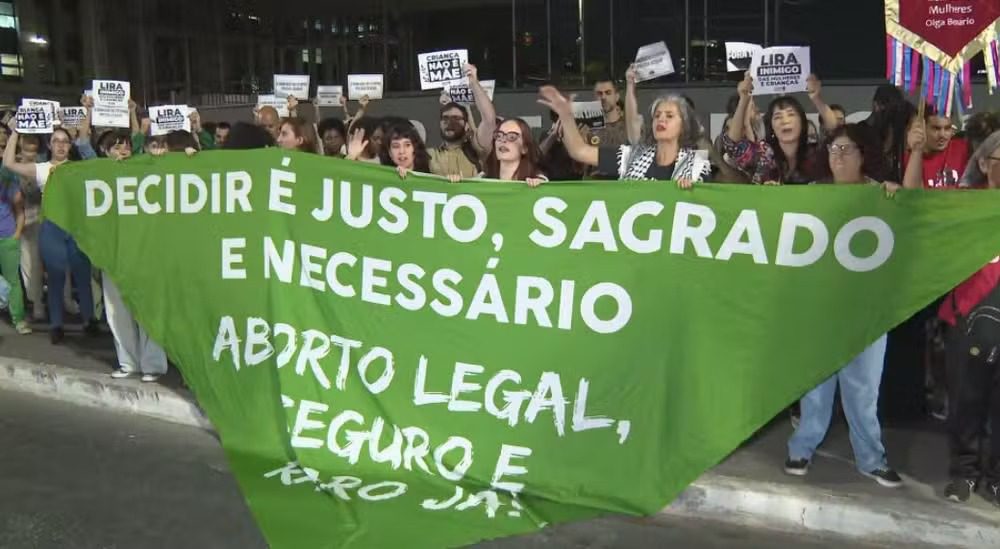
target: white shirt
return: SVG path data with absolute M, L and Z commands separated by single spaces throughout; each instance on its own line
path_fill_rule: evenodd
M 36 173 L 35 178 L 40 190 L 43 191 L 52 168 L 52 162 L 43 162 L 41 163 L 36 163 L 35 166 Z

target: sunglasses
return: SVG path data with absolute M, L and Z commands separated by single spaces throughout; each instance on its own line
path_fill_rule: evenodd
M 521 134 L 518 132 L 508 132 L 496 131 L 494 134 L 494 141 L 510 143 L 513 143 L 517 141 L 521 138 Z

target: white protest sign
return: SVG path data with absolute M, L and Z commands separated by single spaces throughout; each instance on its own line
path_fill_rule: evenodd
M 459 85 L 449 86 L 445 88 L 452 101 L 464 105 L 471 105 L 476 102 L 470 84 L 457 84 Z M 495 80 L 488 80 L 486 81 L 480 81 L 480 85 L 492 101 L 495 90 Z
M 173 131 L 191 131 L 191 122 L 189 117 L 190 111 L 187 105 L 167 105 L 152 107 L 149 110 L 151 136 L 156 136 L 165 135 Z
M 542 116 L 538 115 L 519 116 L 530 128 L 542 128 Z
M 743 42 L 725 42 L 726 49 L 727 67 L 727 72 L 744 72 L 749 70 L 751 64 L 763 49 L 761 45 Z
M 574 118 L 578 124 L 584 124 L 591 129 L 599 129 L 605 127 L 605 123 L 604 112 L 600 101 L 594 101 L 590 102 L 576 102 L 572 103 Z
M 286 99 L 289 95 L 301 100 L 309 99 L 310 75 L 284 75 L 276 74 L 274 77 L 274 95 L 279 98 Z
M 665 42 L 661 41 L 656 43 L 643 46 L 638 50 L 635 61 L 636 79 L 637 82 L 642 82 L 666 75 L 673 74 L 675 71 L 671 56 Z
M 754 81 L 753 95 L 783 94 L 806 91 L 807 86 L 807 80 L 811 71 L 810 64 L 810 47 L 772 47 L 763 50 L 759 55 L 754 58 L 750 71 Z
M 53 123 L 54 117 L 50 106 L 23 106 L 17 109 L 15 117 L 17 132 L 24 134 L 47 134 L 53 132 Z
M 468 82 L 463 70 L 464 65 L 468 63 L 468 51 L 464 50 L 452 50 L 418 54 L 418 63 L 422 90 L 437 89 L 445 88 L 452 85 L 464 84 Z
M 384 88 L 384 78 L 382 74 L 352 74 L 348 76 L 348 96 L 350 100 L 358 100 L 367 95 L 369 99 L 382 99 Z
M 56 126 L 60 125 L 57 115 L 60 110 L 60 103 L 56 101 L 46 100 L 42 99 L 24 98 L 21 103 L 21 107 L 42 107 L 46 109 L 51 119 L 51 125 Z
M 100 127 L 109 127 L 130 128 L 129 102 L 130 98 L 130 83 L 125 81 L 93 80 L 93 91 L 94 105 L 92 115 L 92 125 Z
M 264 107 L 273 107 L 277 112 L 279 117 L 288 117 L 290 113 L 288 109 L 287 99 L 283 98 L 279 98 L 273 94 L 267 94 L 263 95 L 259 95 L 257 101 L 257 106 L 258 110 Z
M 86 108 L 82 107 L 64 107 L 60 109 L 60 116 L 63 127 L 70 128 L 78 128 L 82 126 L 86 117 Z
M 343 96 L 343 86 L 336 85 L 334 86 L 318 86 L 316 100 L 318 106 L 339 106 L 341 103 L 341 99 Z

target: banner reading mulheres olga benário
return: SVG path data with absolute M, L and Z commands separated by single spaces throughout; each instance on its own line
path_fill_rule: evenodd
M 684 193 L 669 183 L 551 183 L 534 190 L 516 183 L 448 183 L 413 175 L 402 182 L 392 170 L 316 156 L 270 150 L 78 163 L 59 167 L 46 190 L 45 215 L 74 234 L 84 251 L 116 282 L 137 318 L 168 351 L 218 429 L 235 475 L 265 536 L 273 547 L 434 547 L 459 545 L 607 512 L 654 513 L 785 406 L 830 374 L 883 333 L 989 261 L 1000 248 L 1000 194 L 989 192 L 902 192 L 891 200 L 869 186 L 756 187 L 704 185 Z

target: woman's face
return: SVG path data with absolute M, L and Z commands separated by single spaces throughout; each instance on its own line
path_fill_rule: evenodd
M 803 131 L 802 121 L 795 108 L 790 107 L 779 108 L 774 110 L 771 117 L 771 128 L 780 143 L 797 143 Z
M 864 176 L 862 172 L 863 156 L 860 148 L 846 136 L 839 136 L 828 147 L 829 162 L 835 183 L 860 183 Z
M 151 140 L 148 144 L 146 148 L 150 155 L 155 156 L 161 156 L 167 154 L 168 150 L 166 143 L 160 140 Z
M 279 147 L 286 150 L 296 150 L 302 145 L 303 139 L 297 136 L 291 126 L 287 123 L 281 125 L 277 141 Z
M 1000 147 L 998 147 L 990 154 L 978 160 L 980 170 L 987 176 L 987 184 L 989 188 L 994 189 L 1000 188 Z
M 366 152 L 372 157 L 376 157 L 379 155 L 382 148 L 382 143 L 384 135 L 382 128 L 376 128 L 368 139 L 369 139 L 369 144 Z
M 520 125 L 513 121 L 504 121 L 498 128 L 494 136 L 494 146 L 498 160 L 505 162 L 519 162 L 524 154 L 524 137 L 521 132 Z
M 675 102 L 661 102 L 657 107 L 654 113 L 653 128 L 654 139 L 658 142 L 675 142 L 680 140 L 683 129 L 683 119 L 681 115 L 680 110 Z
M 414 169 L 414 144 L 407 138 L 397 138 L 390 143 L 389 156 L 395 166 L 410 169 Z
M 116 160 L 123 160 L 131 157 L 132 153 L 132 146 L 126 142 L 119 142 L 110 147 L 107 152 L 107 156 Z
M 52 134 L 50 141 L 51 159 L 58 162 L 64 161 L 68 159 L 71 146 L 71 142 L 68 136 L 65 132 L 59 131 Z
M 328 129 L 323 136 L 324 152 L 329 156 L 335 156 L 340 154 L 342 149 L 346 142 L 344 137 L 338 130 L 332 129 Z

